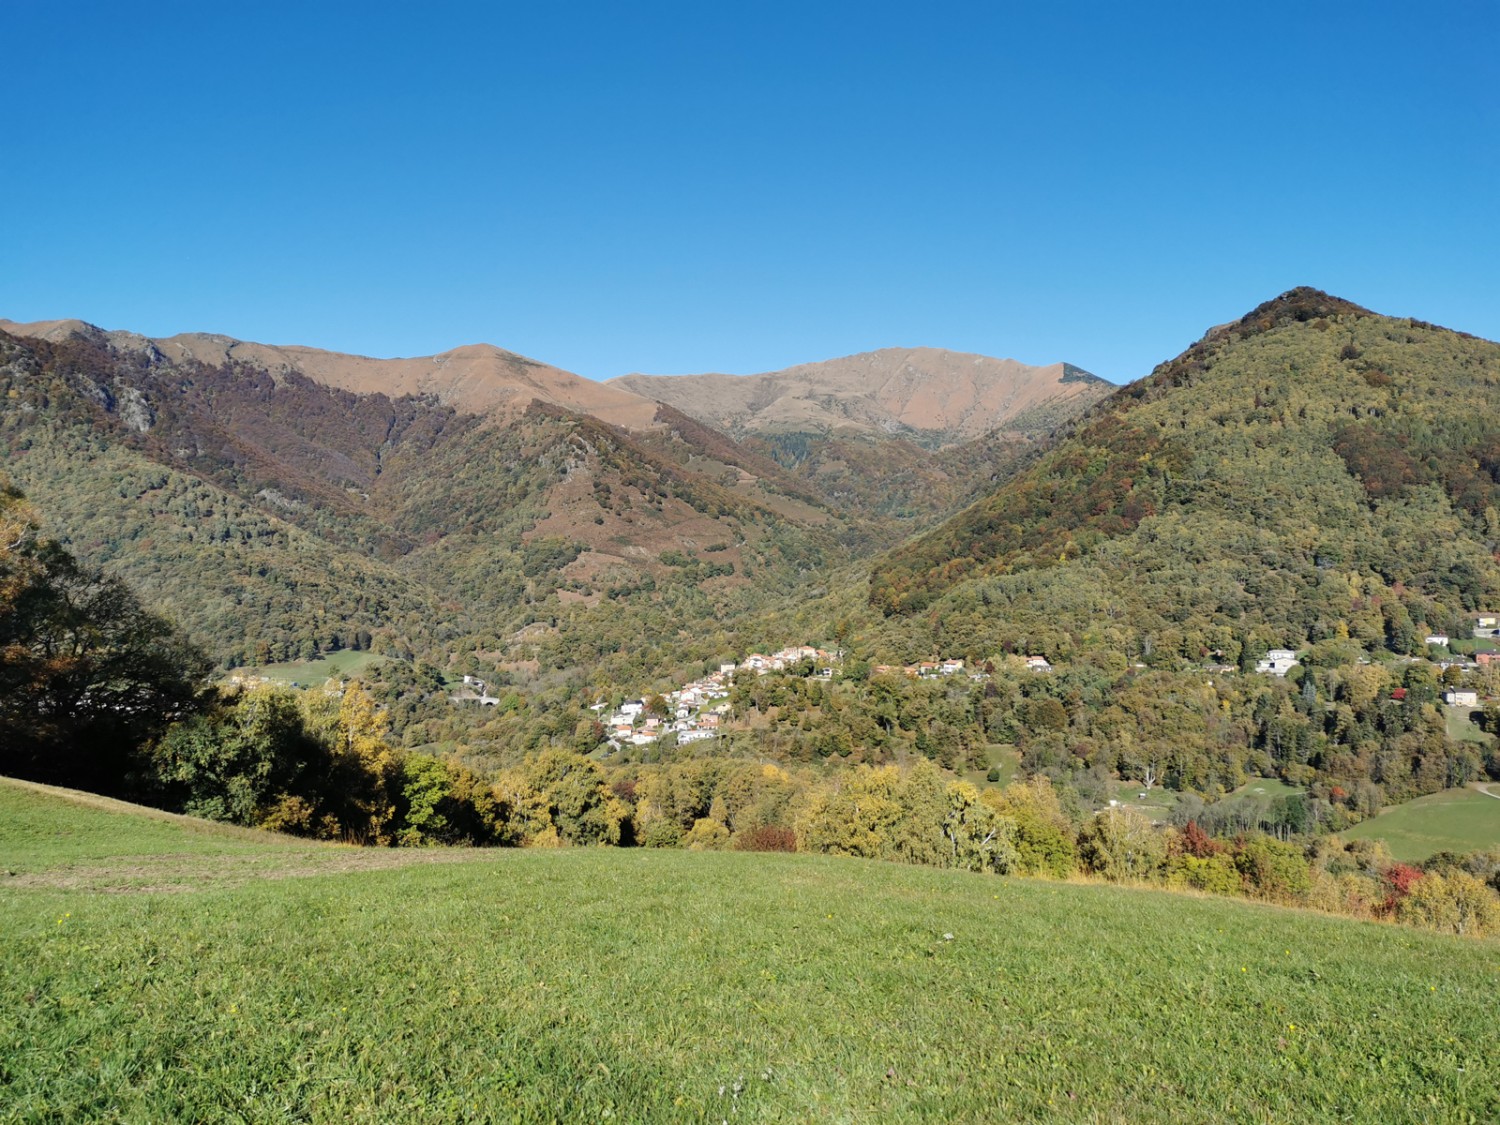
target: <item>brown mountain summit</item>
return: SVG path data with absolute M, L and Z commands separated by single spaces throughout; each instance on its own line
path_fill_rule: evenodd
M 793 432 L 905 434 L 945 444 L 970 439 L 999 428 L 1026 427 L 1029 411 L 1036 420 L 1061 408 L 1080 409 L 1111 390 L 1107 382 L 1065 363 L 1034 367 L 1017 361 L 931 348 L 889 348 L 763 374 L 740 376 L 717 374 L 674 376 L 627 375 L 610 381 L 609 385 L 663 402 L 737 436 Z
M 283 346 L 247 342 L 216 334 L 192 333 L 154 339 L 127 332 L 105 332 L 80 320 L 58 320 L 19 324 L 0 318 L 0 329 L 12 334 L 55 341 L 76 335 L 94 336 L 122 351 L 154 350 L 171 362 L 197 361 L 214 366 L 237 360 L 277 375 L 297 371 L 318 383 L 358 393 L 383 393 L 393 398 L 406 394 L 431 395 L 444 404 L 470 414 L 518 415 L 536 400 L 632 429 L 650 428 L 657 410 L 656 404 L 623 388 L 608 386 L 488 344 L 467 345 L 427 357 L 379 359 L 293 345 Z
M 999 429 L 1042 432 L 1105 395 L 1112 385 L 1068 364 L 1030 366 L 1016 361 L 930 348 L 886 349 L 756 375 L 624 376 L 602 384 L 489 344 L 473 344 L 425 357 L 378 359 L 303 346 L 254 343 L 219 334 L 189 333 L 162 338 L 100 329 L 81 320 L 51 320 L 22 324 L 0 318 L 0 329 L 15 335 L 55 341 L 82 335 L 122 353 L 149 353 L 168 363 L 200 362 L 214 367 L 237 361 L 277 376 L 298 372 L 323 385 L 362 394 L 425 395 L 465 413 L 516 418 L 534 401 L 593 416 L 636 432 L 659 429 L 658 402 L 733 435 L 792 433 L 907 436 L 930 446 L 962 442 Z

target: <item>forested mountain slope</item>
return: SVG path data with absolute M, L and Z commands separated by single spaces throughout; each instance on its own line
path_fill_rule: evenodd
M 83 327 L 39 337 L 0 336 L 0 447 L 10 472 L 47 515 L 50 529 L 89 563 L 107 563 L 228 664 L 293 658 L 335 647 L 373 644 L 385 651 L 445 660 L 456 638 L 477 632 L 498 640 L 531 619 L 554 617 L 567 600 L 595 606 L 613 592 L 684 583 L 707 591 L 764 585 L 779 590 L 822 565 L 840 526 L 810 491 L 723 436 L 662 422 L 638 437 L 594 417 L 535 400 L 515 417 L 464 412 L 431 396 L 360 394 L 328 386 L 291 369 L 271 369 L 231 356 L 216 366 Z
M 1465 634 L 1464 614 L 1500 604 L 1500 569 L 1494 560 L 1500 517 L 1500 345 L 1419 322 L 1382 316 L 1314 290 L 1298 288 L 1211 332 L 1182 355 L 1099 404 L 1029 467 L 944 525 L 899 549 L 875 566 L 868 595 L 896 634 L 922 632 L 939 618 L 949 642 L 988 652 L 1003 647 L 1044 648 L 1058 654 L 1100 646 L 1133 655 L 1239 658 L 1247 651 L 1341 637 L 1410 652 L 1427 629 Z

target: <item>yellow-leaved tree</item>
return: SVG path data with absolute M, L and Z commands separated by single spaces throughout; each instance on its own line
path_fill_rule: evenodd
M 317 834 L 341 836 L 352 842 L 374 845 L 390 845 L 402 782 L 401 753 L 387 741 L 389 719 L 363 685 L 355 681 L 342 684 L 330 680 L 322 690 L 303 693 L 303 705 L 307 726 L 327 747 L 329 757 L 327 777 L 323 784 L 325 814 Z

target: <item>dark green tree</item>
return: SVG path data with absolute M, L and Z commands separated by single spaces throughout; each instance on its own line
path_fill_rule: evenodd
M 208 665 L 203 655 L 162 619 L 146 611 L 122 581 L 81 565 L 57 543 L 37 537 L 33 516 L 18 491 L 0 481 L 0 772 L 107 793 L 133 794 L 142 783 L 141 750 L 173 722 L 197 712 Z

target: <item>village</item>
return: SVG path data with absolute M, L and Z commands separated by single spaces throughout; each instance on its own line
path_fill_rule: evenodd
M 731 693 L 735 676 L 743 673 L 766 674 L 795 671 L 812 678 L 830 682 L 842 673 L 843 653 L 806 645 L 791 645 L 770 653 L 753 652 L 666 692 L 595 701 L 591 706 L 604 730 L 599 752 L 608 755 L 669 740 L 680 746 L 719 739 L 734 717 Z M 1427 654 L 1397 658 L 1409 663 L 1431 663 L 1440 675 L 1454 669 L 1444 680 L 1441 701 L 1454 709 L 1479 707 L 1482 693 L 1456 681 L 1455 675 L 1500 666 L 1500 651 L 1459 652 L 1447 634 L 1433 633 L 1423 636 Z M 945 658 L 906 664 L 876 664 L 869 667 L 870 674 L 924 680 L 961 676 L 977 682 L 988 680 L 992 665 L 973 667 L 963 658 Z M 1300 666 L 1299 652 L 1291 647 L 1271 648 L 1254 666 L 1255 673 L 1283 678 Z M 481 677 L 464 675 L 462 689 L 452 700 L 494 707 L 501 702 Z M 1494 646 L 1500 637 L 1500 616 L 1483 615 L 1473 618 L 1472 639 L 1480 645 Z M 1051 673 L 1055 668 L 1045 655 L 1018 655 L 1006 659 L 1033 673 Z M 1240 670 L 1232 665 L 1207 664 L 1204 670 L 1230 676 Z M 1393 698 L 1405 698 L 1405 688 L 1395 688 Z
M 738 662 L 722 663 L 718 669 L 660 696 L 660 705 L 652 707 L 655 697 L 647 696 L 626 700 L 601 720 L 607 732 L 605 748 L 614 753 L 628 746 L 645 746 L 673 734 L 678 745 L 716 739 L 732 715 L 730 691 L 735 674 L 748 671 L 760 676 L 807 666 L 811 678 L 827 681 L 835 679 L 843 654 L 804 645 L 785 647 L 771 654 L 751 653 Z M 962 675 L 978 682 L 988 678 L 987 672 L 969 670 L 964 659 L 951 658 L 906 665 L 873 665 L 870 670 L 874 675 L 902 675 L 914 679 L 932 679 Z M 1052 666 L 1043 656 L 1026 656 L 1026 667 L 1035 672 L 1050 672 Z M 605 711 L 609 705 L 601 700 L 590 707 L 597 713 Z
M 760 675 L 783 671 L 810 661 L 814 677 L 830 681 L 841 656 L 810 646 L 789 646 L 771 654 L 751 653 L 738 662 L 722 663 L 717 670 L 661 695 L 659 708 L 650 705 L 657 697 L 629 699 L 602 720 L 607 732 L 606 746 L 611 753 L 629 746 L 644 746 L 672 734 L 679 745 L 715 739 L 733 710 L 729 700 L 732 678 L 742 670 Z M 601 700 L 590 707 L 597 712 L 605 711 L 609 705 Z
M 1470 654 L 1459 652 L 1452 648 L 1453 638 L 1444 633 L 1429 633 L 1422 638 L 1428 653 L 1424 656 L 1411 655 L 1401 659 L 1410 664 L 1430 663 L 1444 679 L 1445 688 L 1441 696 L 1443 702 L 1453 708 L 1476 707 L 1481 703 L 1480 692 L 1471 688 L 1461 688 L 1446 675 L 1452 670 L 1453 675 L 1500 667 L 1500 651 L 1478 649 Z M 1292 669 L 1299 666 L 1298 653 L 1290 648 L 1276 648 L 1268 651 L 1255 667 L 1257 673 L 1285 678 Z M 1500 636 L 1500 615 L 1476 615 L 1471 632 L 1473 641 L 1492 645 Z M 1407 697 L 1405 688 L 1395 688 L 1392 697 L 1399 700 Z M 1220 666 L 1217 670 L 1231 673 L 1234 669 Z M 1364 656 L 1358 663 L 1369 664 L 1371 659 Z

